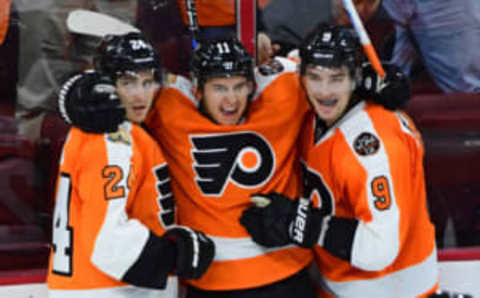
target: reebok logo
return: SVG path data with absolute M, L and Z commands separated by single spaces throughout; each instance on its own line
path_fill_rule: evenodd
M 193 147 L 191 153 L 194 161 L 193 168 L 196 174 L 195 181 L 202 193 L 207 196 L 221 196 L 230 181 L 238 186 L 246 188 L 253 188 L 261 186 L 269 180 L 273 173 L 275 163 L 273 150 L 267 140 L 257 133 L 251 132 L 241 132 L 237 133 L 204 135 L 189 136 Z
M 293 240 L 298 243 L 303 243 L 304 239 L 304 235 L 306 227 L 307 221 L 307 214 L 309 206 L 309 200 L 300 197 L 299 202 L 297 209 L 297 216 L 295 217 L 293 229 Z

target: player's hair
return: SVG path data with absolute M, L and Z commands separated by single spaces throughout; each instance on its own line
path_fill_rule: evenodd
M 109 76 L 115 81 L 119 76 L 129 72 L 138 72 L 144 70 L 153 70 L 156 81 L 162 82 L 162 69 L 159 57 L 151 44 L 141 33 L 132 32 L 124 35 L 109 35 L 105 36 L 100 45 L 94 58 L 95 69 L 101 74 Z
M 252 57 L 246 50 L 239 40 L 235 38 L 225 39 L 209 40 L 202 42 L 195 50 L 191 62 L 192 79 L 194 80 L 194 84 L 202 89 L 207 79 L 214 77 L 229 77 L 238 75 L 246 77 L 246 79 L 255 83 L 254 72 L 254 62 Z
M 299 52 L 301 61 L 300 70 L 301 75 L 305 74 L 306 66 L 310 64 L 315 65 L 329 67 L 337 67 L 346 66 L 349 70 L 350 74 L 354 79 L 361 62 L 361 50 L 360 43 L 355 31 L 347 27 L 343 26 L 327 24 L 320 24 L 315 30 L 306 37 L 300 46 Z

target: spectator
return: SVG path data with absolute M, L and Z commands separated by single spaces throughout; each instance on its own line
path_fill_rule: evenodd
M 395 42 L 391 61 L 402 68 L 405 73 L 411 76 L 415 76 L 415 63 L 422 63 L 439 88 L 445 92 L 480 93 L 480 52 L 476 50 L 480 45 L 480 18 L 478 14 L 480 10 L 480 1 L 474 0 L 448 1 L 422 0 L 383 0 L 380 5 L 378 1 L 363 1 L 361 11 L 365 11 L 362 18 L 369 19 L 375 11 L 377 16 L 385 16 L 393 21 L 395 25 Z M 345 15 L 341 18 L 345 19 Z

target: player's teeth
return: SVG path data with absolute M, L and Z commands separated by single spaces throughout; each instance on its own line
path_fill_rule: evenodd
M 320 104 L 327 106 L 331 106 L 335 105 L 337 101 L 335 100 L 329 100 L 325 101 L 321 101 Z

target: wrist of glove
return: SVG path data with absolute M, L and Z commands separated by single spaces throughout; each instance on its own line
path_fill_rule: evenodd
M 271 193 L 267 194 L 252 196 L 253 206 L 244 211 L 240 219 L 241 224 L 245 227 L 255 242 L 267 247 L 282 246 L 293 243 L 302 247 L 309 248 L 313 247 L 318 241 L 322 227 L 323 218 L 318 210 L 312 208 L 312 204 L 309 200 L 302 198 L 294 200 L 288 198 L 278 193 Z
M 95 72 L 85 72 L 85 73 L 73 76 L 62 86 L 59 97 L 59 108 L 61 116 L 66 122 L 75 126 L 86 132 L 93 133 L 108 133 L 117 131 L 118 127 L 125 119 L 125 109 L 121 106 L 121 102 L 116 93 L 115 83 L 108 77 Z
M 390 63 L 383 63 L 382 65 L 385 71 L 385 77 L 382 79 L 375 71 L 369 62 L 363 64 L 361 69 L 362 73 L 362 77 L 361 82 L 354 92 L 362 98 L 370 99 L 388 109 L 393 110 L 404 107 L 407 104 L 411 97 L 411 88 L 409 79 L 403 73 L 398 66 Z
M 175 243 L 177 252 L 176 259 L 175 274 L 182 278 L 189 279 L 196 279 L 201 277 L 206 271 L 213 260 L 215 252 L 215 247 L 213 241 L 201 232 L 197 231 L 182 226 L 178 226 L 170 229 L 163 235 L 167 240 Z

